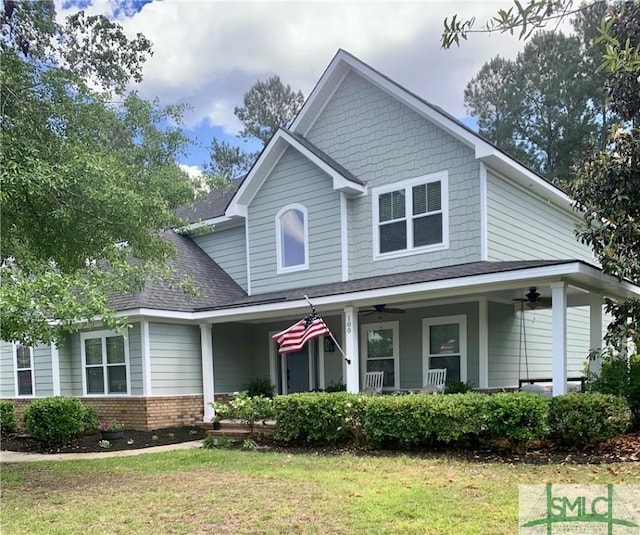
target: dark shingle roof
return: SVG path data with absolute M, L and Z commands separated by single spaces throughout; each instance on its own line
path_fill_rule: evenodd
M 244 178 L 230 181 L 230 185 L 229 189 L 215 189 L 211 190 L 206 198 L 198 200 L 190 206 L 179 207 L 176 211 L 178 215 L 184 218 L 190 223 L 213 218 L 223 216 L 228 205 L 235 193 L 242 183 Z
M 574 262 L 578 260 L 532 260 L 528 261 L 478 262 L 422 270 L 371 277 L 342 282 L 311 286 L 249 296 L 210 307 L 201 307 L 197 310 L 209 310 L 251 305 L 261 303 L 272 303 L 302 299 L 305 294 L 309 297 L 323 297 L 376 289 L 385 288 L 457 278 L 550 266 Z
M 182 312 L 190 312 L 197 308 L 214 308 L 246 298 L 247 294 L 228 274 L 187 236 L 180 235 L 172 231 L 166 231 L 163 236 L 176 247 L 176 257 L 168 263 L 174 270 L 169 282 L 150 282 L 141 293 L 135 295 L 127 294 L 112 296 L 109 301 L 109 305 L 117 310 L 144 308 Z M 187 294 L 176 285 L 186 278 L 190 277 L 201 295 L 193 296 Z

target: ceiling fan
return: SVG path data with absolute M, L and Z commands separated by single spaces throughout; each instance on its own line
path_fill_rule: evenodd
M 373 309 L 369 310 L 360 310 L 359 313 L 364 317 L 371 315 L 376 314 L 380 316 L 384 314 L 396 314 L 405 313 L 405 310 L 397 308 L 388 307 L 384 304 L 380 304 L 378 305 L 373 305 Z
M 538 292 L 536 287 L 530 287 L 528 292 L 524 298 L 514 299 L 514 301 L 519 302 L 525 305 L 531 309 L 542 308 L 551 306 L 552 302 L 551 297 L 544 297 Z

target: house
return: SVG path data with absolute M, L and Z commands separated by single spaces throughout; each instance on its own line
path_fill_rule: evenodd
M 178 250 L 174 278 L 190 275 L 203 292 L 194 298 L 168 286 L 153 284 L 139 295 L 118 297 L 112 303 L 132 326 L 123 334 L 96 328 L 72 334 L 60 346 L 27 348 L 4 343 L 2 347 L 0 396 L 26 403 L 34 397 L 60 394 L 78 396 L 95 405 L 101 417 L 121 417 L 130 427 L 153 428 L 209 421 L 213 413 L 209 403 L 219 396 L 245 388 L 250 378 L 269 377 L 280 395 L 344 383 L 349 391 L 359 392 L 365 371 L 383 370 L 385 390 L 421 388 L 426 369 L 447 367 L 448 377 L 485 389 L 516 387 L 522 378 L 549 378 L 555 395 L 565 393 L 568 377 L 582 375 L 588 349 L 602 346 L 604 296 L 619 299 L 640 295 L 640 288 L 601 273 L 588 247 L 577 242 L 572 231 L 580 219 L 565 194 L 448 115 L 341 49 L 330 63 L 293 123 L 275 134 L 248 175 L 229 192 L 217 192 L 183 213 L 192 223 L 180 232 L 166 233 Z M 348 364 L 330 339 L 315 339 L 299 353 L 279 355 L 271 336 L 308 314 L 307 295 L 347 354 Z

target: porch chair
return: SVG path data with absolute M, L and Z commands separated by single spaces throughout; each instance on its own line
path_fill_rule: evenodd
M 379 371 L 377 372 L 366 372 L 364 378 L 363 393 L 381 394 L 383 386 L 384 378 L 384 371 Z
M 447 368 L 443 368 L 441 369 L 428 369 L 425 374 L 425 379 L 423 384 L 422 393 L 429 394 L 433 394 L 444 393 L 445 387 Z

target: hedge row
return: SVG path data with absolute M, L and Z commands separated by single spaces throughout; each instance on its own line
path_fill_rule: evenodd
M 437 444 L 459 444 L 496 439 L 506 439 L 515 447 L 521 447 L 533 440 L 548 438 L 564 445 L 581 446 L 605 440 L 623 433 L 630 422 L 630 411 L 624 399 L 612 395 L 594 394 L 572 394 L 549 399 L 530 393 L 503 393 L 492 395 L 473 393 L 446 395 L 368 396 L 344 393 L 304 393 L 275 398 L 276 439 L 286 442 L 329 444 L 343 443 L 355 440 L 376 447 L 422 447 Z

